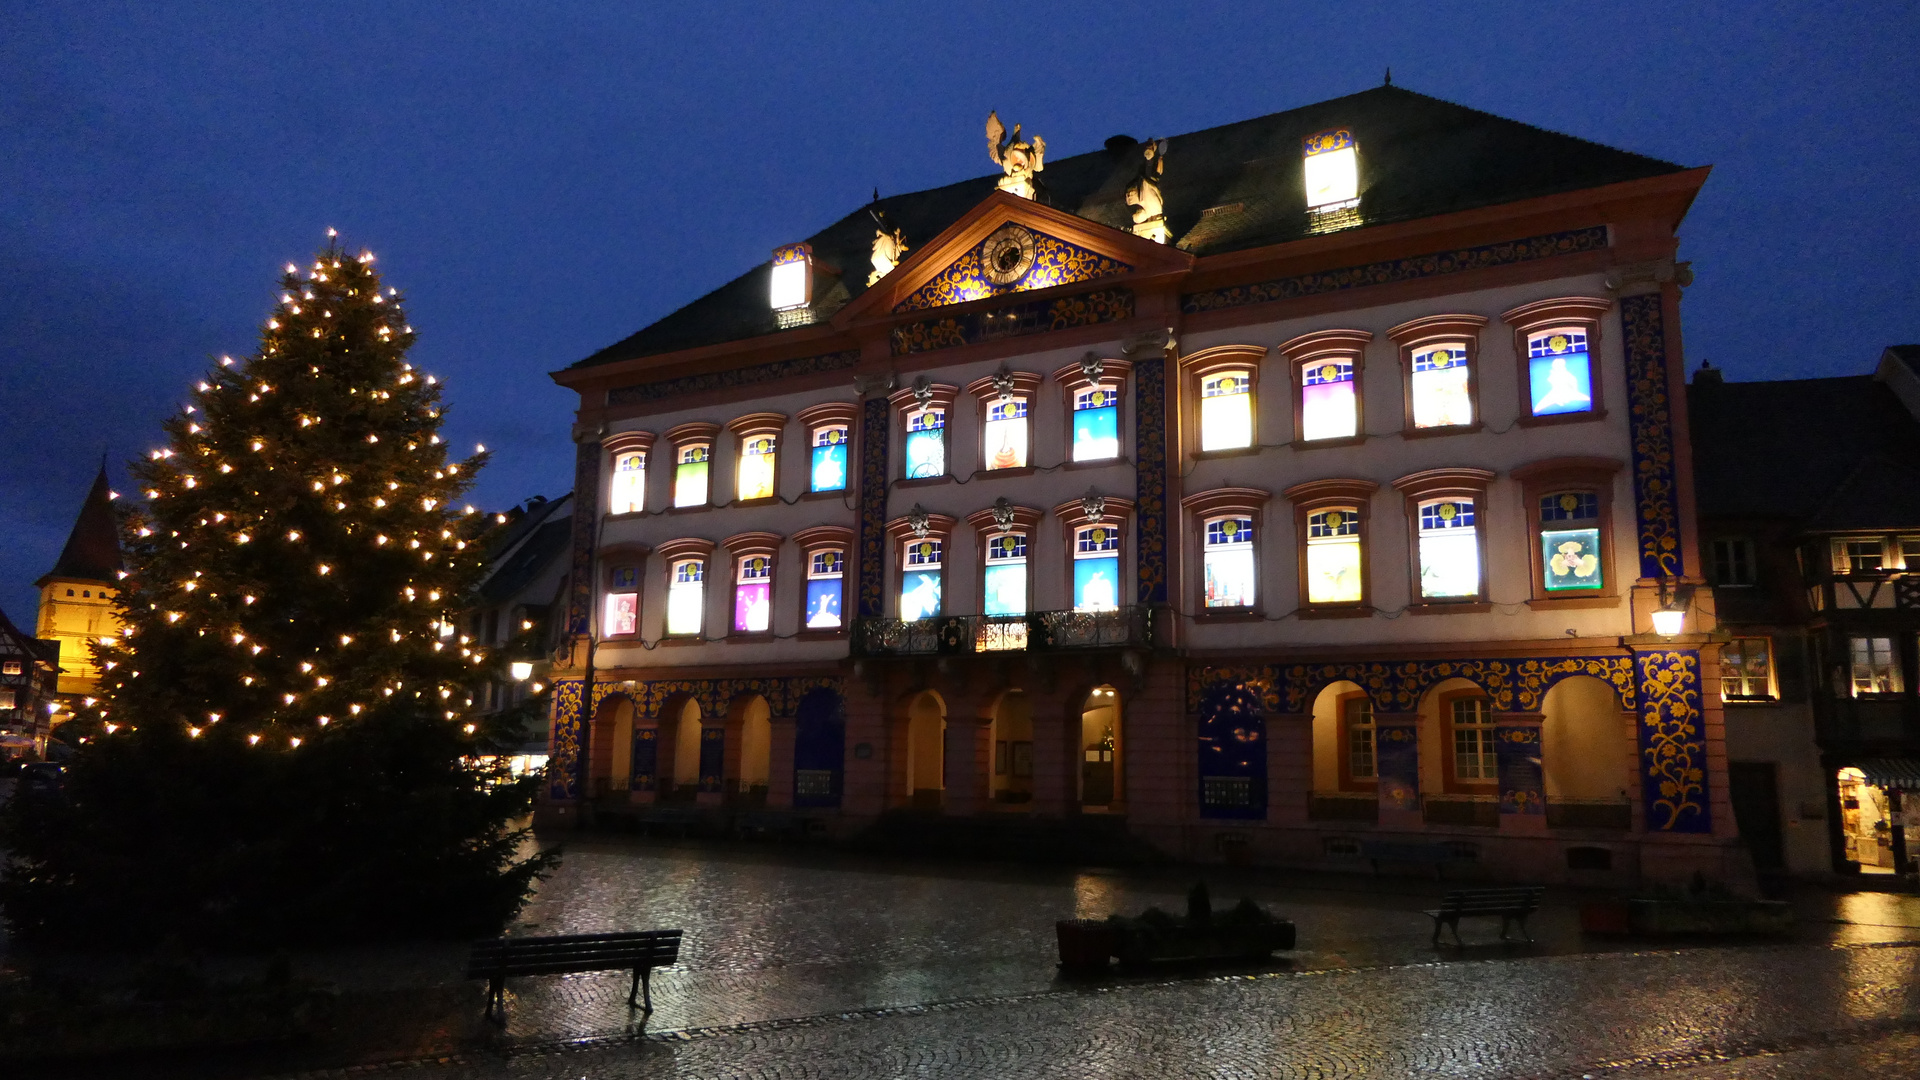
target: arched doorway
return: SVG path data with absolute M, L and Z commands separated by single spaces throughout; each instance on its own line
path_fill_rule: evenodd
M 928 690 L 916 695 L 908 707 L 907 726 L 907 786 L 913 808 L 921 810 L 937 811 L 942 808 L 945 783 L 944 771 L 945 763 L 944 745 L 946 722 L 944 701 L 937 692 Z
M 662 732 L 672 731 L 672 748 L 670 783 L 663 784 L 660 802 L 694 802 L 699 789 L 701 756 L 701 712 L 698 701 L 689 696 L 667 704 L 659 721 Z
M 1328 684 L 1315 696 L 1312 713 L 1313 783 L 1309 806 L 1310 820 L 1376 821 L 1378 817 L 1378 762 L 1370 696 L 1357 683 L 1342 680 Z
M 844 787 L 845 733 L 846 720 L 844 702 L 838 692 L 820 687 L 802 697 L 796 709 L 794 803 L 795 808 L 838 808 Z
M 623 694 L 612 694 L 600 700 L 593 719 L 589 793 L 594 798 L 620 797 L 626 790 L 631 773 L 631 764 L 626 749 L 630 744 L 634 725 L 634 709 L 632 701 Z
M 1632 823 L 1630 794 L 1637 776 L 1637 749 L 1614 688 L 1604 680 L 1584 675 L 1564 678 L 1549 689 L 1542 703 L 1541 770 L 1549 825 L 1626 828 Z
M 1499 821 L 1499 782 L 1495 723 L 1490 695 L 1471 679 L 1445 679 L 1430 688 L 1421 700 L 1418 748 L 1419 785 L 1425 822 L 1432 824 L 1497 828 Z
M 770 708 L 766 699 L 758 694 L 735 699 L 730 708 L 725 738 L 730 746 L 738 746 L 738 760 L 733 762 L 726 790 L 728 795 L 747 805 L 765 806 L 771 762 L 771 737 Z
M 1243 683 L 1222 681 L 1209 686 L 1201 698 L 1198 719 L 1198 768 L 1200 815 L 1204 818 L 1229 819 L 1264 819 L 1267 812 L 1267 749 L 1263 711 L 1258 696 Z
M 1109 684 L 1093 688 L 1081 705 L 1078 743 L 1080 762 L 1080 800 L 1083 811 L 1107 812 L 1121 801 L 1120 771 L 1121 749 L 1120 699 L 1115 688 Z
M 992 773 L 990 790 L 995 805 L 1024 807 L 1032 801 L 1034 786 L 1033 752 L 1034 740 L 1031 701 L 1022 690 L 1008 690 L 995 703 L 991 727 L 993 751 Z

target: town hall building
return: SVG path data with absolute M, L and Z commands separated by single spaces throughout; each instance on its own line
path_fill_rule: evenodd
M 1712 590 L 1700 575 L 1682 354 L 1677 230 L 1709 170 L 1666 163 L 1388 86 L 1235 124 L 1052 159 L 1042 138 L 987 118 L 989 176 L 876 201 L 812 236 L 780 237 L 766 264 L 554 376 L 580 395 L 572 536 L 544 813 L 750 814 L 830 835 L 950 836 L 974 822 L 1018 845 L 1022 829 L 1117 834 L 1176 858 L 1322 867 L 1442 863 L 1489 877 L 1605 883 L 1748 875 L 1729 805 L 1721 704 L 1701 678 L 1719 664 Z

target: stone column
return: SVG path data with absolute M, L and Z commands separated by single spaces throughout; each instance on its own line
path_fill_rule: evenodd
M 888 806 L 892 777 L 887 771 L 890 754 L 884 688 L 871 689 L 857 680 L 849 680 L 846 686 L 846 725 L 842 804 L 842 813 L 850 817 L 872 819 Z
M 1376 746 L 1376 774 L 1378 778 L 1379 826 L 1390 829 L 1416 830 L 1425 828 L 1420 799 L 1419 756 L 1419 713 L 1382 713 L 1376 711 L 1374 715 Z
M 718 806 L 724 804 L 725 798 L 723 781 L 726 749 L 725 727 L 718 724 L 711 725 L 703 724 L 700 733 L 697 804 L 701 806 Z
M 1502 832 L 1538 834 L 1547 832 L 1543 766 L 1542 713 L 1495 713 L 1493 717 L 1495 725 L 1496 770 L 1499 788 L 1499 828 Z
M 1059 692 L 1029 692 L 1032 707 L 1034 742 L 1032 811 L 1037 815 L 1060 816 L 1070 812 L 1078 812 L 1079 718 L 1076 713 L 1069 724 L 1064 695 Z
M 989 802 L 991 721 L 972 715 L 969 702 L 960 701 L 960 714 L 947 717 L 944 747 L 946 777 L 944 803 L 945 813 L 950 816 L 972 816 L 986 809 Z
M 795 750 L 797 731 L 796 717 L 772 715 L 769 719 L 770 729 L 770 742 L 767 805 L 769 809 L 785 810 L 793 807 L 795 775 Z
M 1293 825 L 1306 823 L 1313 784 L 1313 716 L 1309 713 L 1271 713 L 1264 716 L 1267 745 L 1268 811 L 1267 820 L 1270 824 Z

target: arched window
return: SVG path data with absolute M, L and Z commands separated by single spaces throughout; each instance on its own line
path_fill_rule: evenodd
M 983 431 L 984 468 L 991 470 L 1025 467 L 1029 462 L 1028 401 L 1023 397 L 1016 396 L 988 403 Z
M 1420 597 L 1426 600 L 1445 600 L 1481 597 L 1482 585 L 1479 533 L 1475 500 L 1468 498 L 1444 498 L 1424 501 L 1418 504 L 1418 556 Z
M 944 541 L 932 538 L 910 539 L 903 547 L 900 602 L 900 619 L 908 621 L 937 617 L 942 609 Z
M 1203 550 L 1203 569 L 1205 606 L 1211 609 L 1253 608 L 1257 597 L 1257 577 L 1255 568 L 1253 520 L 1249 517 L 1225 516 L 1206 520 Z
M 1520 360 L 1522 423 L 1587 419 L 1602 415 L 1602 383 L 1597 351 L 1600 329 L 1599 317 L 1612 306 L 1609 300 L 1580 297 L 1566 297 L 1535 302 L 1506 312 L 1502 319 L 1514 327 Z
M 826 548 L 811 552 L 805 601 L 804 624 L 808 629 L 836 629 L 843 625 L 842 609 L 845 565 L 845 551 L 839 548 Z
M 644 509 L 646 465 L 647 454 L 643 451 L 628 451 L 615 456 L 609 510 L 611 514 L 639 513 Z
M 666 633 L 675 636 L 698 636 L 703 630 L 705 561 L 702 557 L 674 560 L 670 565 Z
M 769 434 L 761 434 L 742 440 L 737 471 L 737 500 L 742 501 L 769 498 L 775 494 L 775 464 L 777 459 L 776 436 Z
M 1075 391 L 1072 421 L 1072 458 L 1075 462 L 1101 460 L 1119 457 L 1118 401 L 1119 393 L 1117 384 L 1103 384 Z
M 603 637 L 618 637 L 631 636 L 637 633 L 639 572 L 637 566 L 617 565 L 608 571 L 608 588 L 605 597 L 601 632 Z
M 1251 371 L 1230 369 L 1204 376 L 1201 381 L 1200 426 L 1200 448 L 1205 451 L 1245 448 L 1252 445 L 1254 440 L 1252 380 Z
M 1028 610 L 1028 535 L 1023 532 L 1008 532 L 986 538 L 983 573 L 983 613 L 989 616 L 1025 615 Z
M 1360 509 L 1355 506 L 1333 506 L 1308 513 L 1306 548 L 1306 599 L 1309 604 L 1359 604 L 1364 598 L 1364 564 Z
M 814 429 L 810 473 L 810 491 L 844 491 L 847 482 L 848 466 L 849 426 L 844 424 L 830 424 Z
M 732 630 L 737 633 L 762 633 L 770 631 L 773 558 L 765 554 L 753 554 L 736 559 Z
M 1295 378 L 1295 438 L 1305 444 L 1360 438 L 1364 429 L 1360 384 L 1365 347 L 1372 339 L 1372 333 L 1363 330 L 1337 329 L 1312 332 L 1292 339 L 1278 347 L 1288 359 Z
M 1539 502 L 1539 539 L 1542 564 L 1542 585 L 1549 593 L 1600 592 L 1605 586 L 1605 573 L 1601 558 L 1601 539 L 1598 495 L 1587 491 L 1566 491 L 1544 495 Z
M 1609 562 L 1613 555 L 1610 533 L 1611 497 L 1615 475 L 1625 466 L 1620 460 L 1594 457 L 1567 457 L 1531 463 L 1513 469 L 1511 475 L 1520 482 L 1528 520 L 1533 606 L 1591 606 L 1594 597 L 1614 597 L 1618 591 Z

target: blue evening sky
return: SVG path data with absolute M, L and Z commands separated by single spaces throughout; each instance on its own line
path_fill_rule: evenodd
M 211 354 L 248 351 L 273 299 L 276 267 L 311 255 L 329 225 L 378 254 L 389 281 L 410 295 L 416 363 L 447 381 L 452 442 L 496 450 L 476 500 L 492 508 L 569 485 L 571 398 L 546 376 L 667 313 L 882 192 L 922 189 L 989 172 L 981 129 L 988 108 L 1044 137 L 1056 157 L 1096 149 L 1109 134 L 1170 135 L 1298 106 L 1374 86 L 1391 65 L 1396 84 L 1552 129 L 1715 171 L 1682 231 L 1698 276 L 1684 306 L 1689 363 L 1709 358 L 1738 380 L 1867 372 L 1884 344 L 1917 340 L 1914 182 L 1920 175 L 1919 20 L 1901 4 L 1457 3 L 656 4 L 132 3 L 9 3 L 0 17 L 0 610 L 31 627 L 34 579 L 52 564 L 103 451 L 117 483 Z

